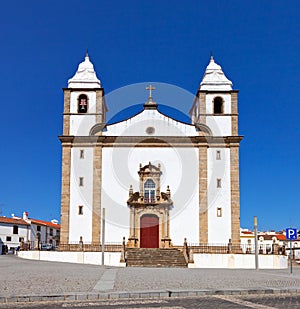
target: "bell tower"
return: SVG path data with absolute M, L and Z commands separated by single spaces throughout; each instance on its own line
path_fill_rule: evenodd
M 95 125 L 100 123 L 105 124 L 106 122 L 106 115 L 107 109 L 104 97 L 104 90 L 101 86 L 101 82 L 97 77 L 94 67 L 89 58 L 88 53 L 86 53 L 85 60 L 79 64 L 78 69 L 74 76 L 68 81 L 68 88 L 64 88 L 64 129 L 63 134 L 64 136 L 68 135 L 81 136 L 89 135 L 89 130 Z
M 90 141 L 91 129 L 96 125 L 104 126 L 106 122 L 106 115 L 107 109 L 104 96 L 104 90 L 91 62 L 87 52 L 84 61 L 80 63 L 74 76 L 68 80 L 68 87 L 63 89 L 64 93 L 63 134 L 60 138 L 62 145 L 62 174 L 61 219 L 61 244 L 65 244 L 76 241 L 93 241 L 99 244 L 100 240 L 100 202 L 95 210 L 93 188 L 100 185 L 99 175 L 94 173 L 94 162 L 100 162 L 100 156 L 99 149 Z M 81 232 L 79 227 L 83 225 L 94 227 Z
M 240 241 L 240 199 L 239 176 L 239 145 L 242 138 L 238 133 L 238 90 L 233 90 L 232 83 L 225 75 L 220 65 L 217 64 L 212 55 L 210 61 L 207 67 L 190 111 L 191 123 L 197 126 L 204 125 L 209 127 L 211 131 L 211 140 L 207 139 L 206 143 L 199 148 L 199 158 L 201 167 L 199 172 L 200 186 L 199 201 L 200 214 L 199 219 L 200 225 L 199 238 L 201 243 L 217 243 L 221 234 L 224 240 L 237 245 Z

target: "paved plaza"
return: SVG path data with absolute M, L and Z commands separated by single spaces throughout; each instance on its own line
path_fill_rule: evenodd
M 0 256 L 0 269 L 1 273 L 0 288 L 0 304 L 16 301 L 36 302 L 46 300 L 55 301 L 68 300 L 81 300 L 143 298 L 156 298 L 196 296 L 219 297 L 229 297 L 233 295 L 270 294 L 295 293 L 300 292 L 300 268 L 294 268 L 291 276 L 288 270 L 263 270 L 213 269 L 151 268 L 127 268 L 105 267 L 90 265 L 26 260 L 11 255 L 9 256 Z

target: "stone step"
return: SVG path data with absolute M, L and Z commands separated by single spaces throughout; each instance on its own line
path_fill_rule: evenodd
M 128 248 L 126 254 L 126 265 L 129 267 L 188 267 L 182 252 L 180 250 L 171 248 L 166 249 L 154 248 Z

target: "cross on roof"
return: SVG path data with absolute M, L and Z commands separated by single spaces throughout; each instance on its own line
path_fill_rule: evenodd
M 152 90 L 153 90 L 157 89 L 152 85 L 151 84 L 145 88 L 147 89 L 145 90 L 149 90 L 149 100 L 152 99 Z

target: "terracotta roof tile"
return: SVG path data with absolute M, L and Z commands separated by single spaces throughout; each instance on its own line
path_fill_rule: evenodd
M 34 219 L 30 218 L 29 221 L 30 219 L 31 223 L 39 225 L 47 226 L 52 227 L 58 229 L 60 229 L 60 225 L 58 224 L 56 224 L 54 223 L 41 220 Z
M 20 219 L 13 218 L 1 217 L 0 218 L 0 223 L 14 224 L 21 225 L 27 225 L 27 226 L 31 224 L 28 223 L 24 220 L 20 218 Z

